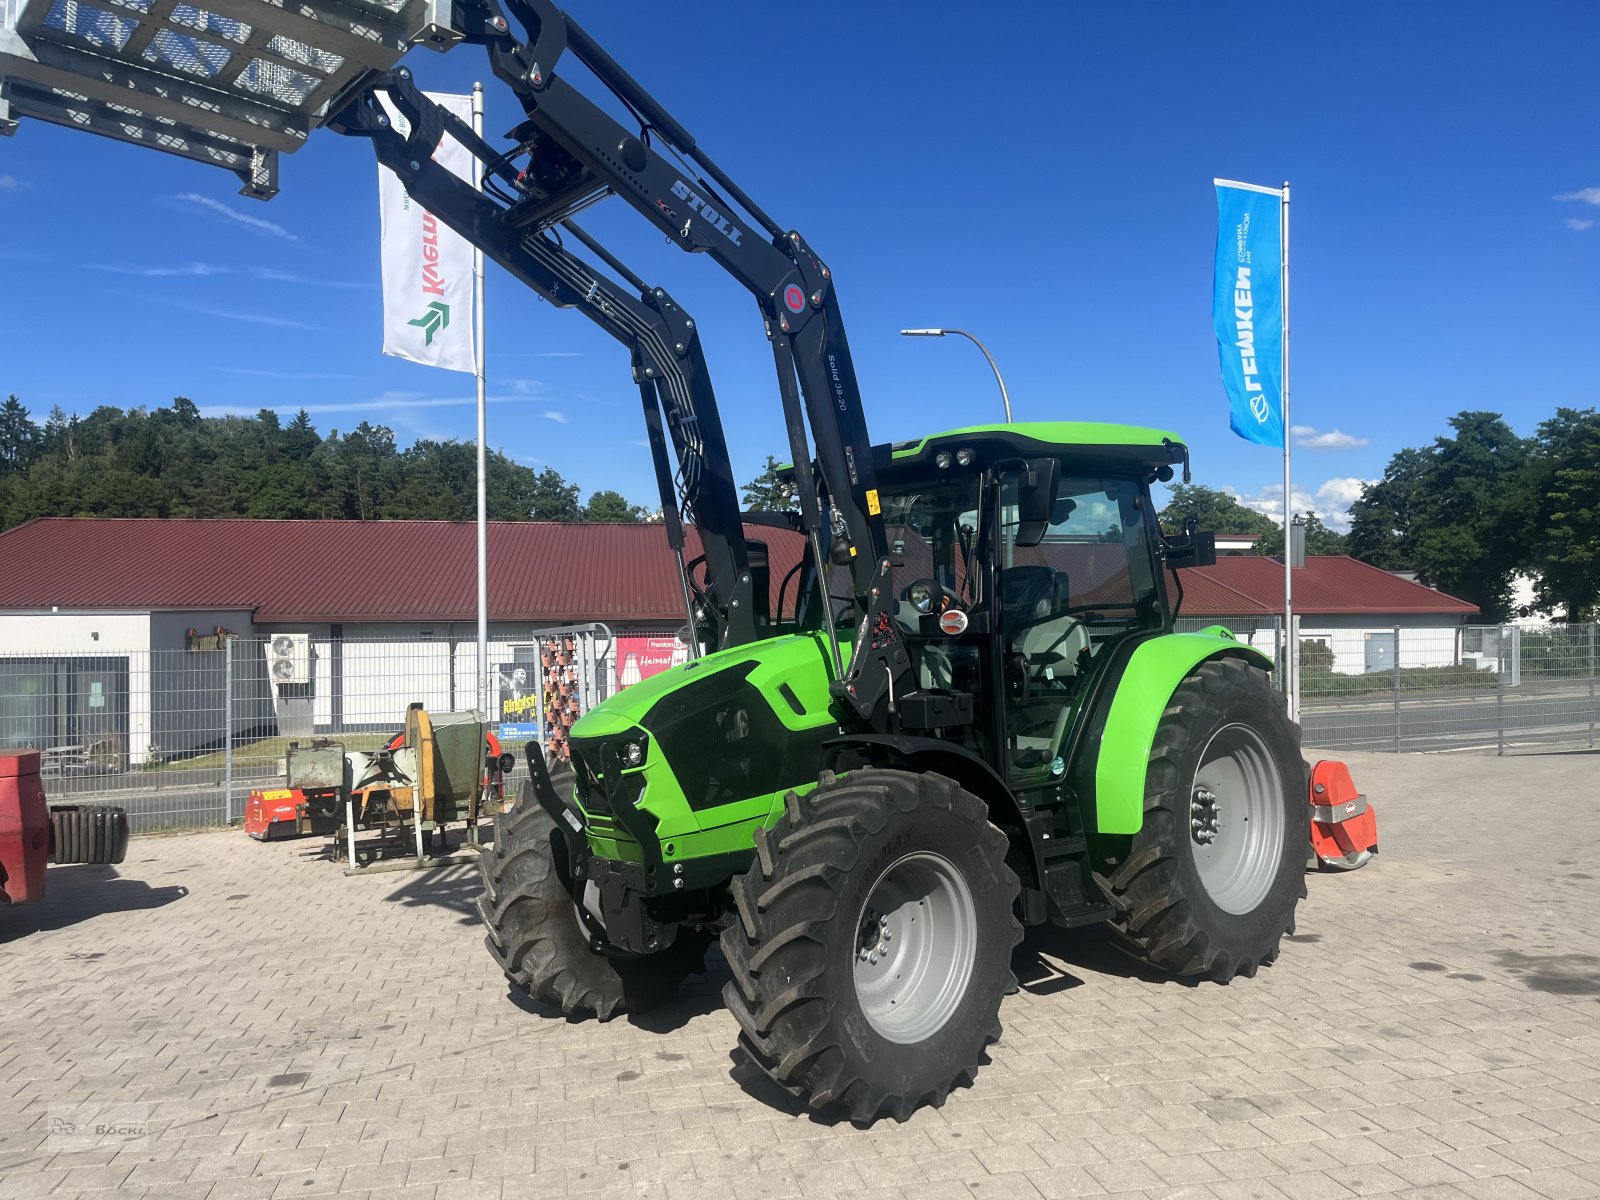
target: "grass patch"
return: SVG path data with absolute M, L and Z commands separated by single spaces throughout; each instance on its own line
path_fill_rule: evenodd
M 1393 694 L 1396 686 L 1396 672 L 1389 671 L 1360 675 L 1345 675 L 1312 669 L 1302 661 L 1301 693 L 1303 697 L 1343 698 Z M 1421 691 L 1457 690 L 1462 691 L 1494 690 L 1498 685 L 1496 673 L 1467 666 L 1401 668 L 1398 673 L 1401 697 Z
M 307 746 L 312 739 L 308 737 L 274 736 L 235 746 L 233 752 L 233 765 L 271 763 L 282 759 L 293 741 Z M 154 773 L 189 770 L 222 769 L 226 764 L 226 752 L 220 749 L 195 756 L 171 760 L 145 767 L 145 771 Z M 370 751 L 386 746 L 394 734 L 381 732 L 359 732 L 342 735 L 320 734 L 316 736 L 340 743 L 347 750 Z

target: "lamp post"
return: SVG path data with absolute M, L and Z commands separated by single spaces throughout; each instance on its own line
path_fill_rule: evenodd
M 999 368 L 988 348 L 975 336 L 966 330 L 937 328 L 905 329 L 900 330 L 902 336 L 925 337 L 942 337 L 948 335 L 957 335 L 965 337 L 974 343 L 984 355 L 994 374 L 1000 389 L 1004 405 L 1007 423 L 1012 423 L 1012 410 L 1008 392 Z

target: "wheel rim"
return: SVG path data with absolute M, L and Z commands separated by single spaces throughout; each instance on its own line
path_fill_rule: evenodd
M 960 871 L 942 855 L 925 851 L 904 856 L 889 866 L 874 884 L 860 914 L 853 958 L 854 985 L 859 1006 L 873 1029 L 889 1041 L 904 1044 L 919 1043 L 939 1030 L 955 1011 L 967 991 L 976 958 L 977 914 L 970 890 Z
M 1221 909 L 1237 916 L 1254 911 L 1269 893 L 1280 867 L 1285 830 L 1285 811 L 1279 778 L 1271 755 L 1260 735 L 1248 726 L 1233 724 L 1218 730 L 1204 748 L 1191 792 L 1190 844 L 1200 880 L 1211 900 Z

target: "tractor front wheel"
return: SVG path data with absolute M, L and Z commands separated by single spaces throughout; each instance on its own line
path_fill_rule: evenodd
M 808 795 L 788 794 L 783 816 L 756 836 L 757 860 L 731 887 L 739 918 L 721 936 L 731 975 L 723 997 L 741 1027 L 741 1045 L 756 1064 L 813 1109 L 842 1105 L 855 1123 L 870 1122 L 885 1112 L 903 1121 L 922 1104 L 940 1105 L 954 1085 L 971 1081 L 988 1045 L 1000 1038 L 999 1005 L 1012 984 L 1010 956 L 1022 933 L 1012 909 L 1020 884 L 1006 862 L 1007 838 L 988 821 L 986 805 L 944 776 L 863 769 L 838 779 L 828 772 Z
M 485 848 L 479 861 L 485 888 L 476 905 L 486 929 L 486 946 L 515 988 L 537 1000 L 556 1006 L 567 1017 L 594 1015 L 604 1022 L 624 1012 L 638 1012 L 672 999 L 679 984 L 690 974 L 702 973 L 710 936 L 696 929 L 682 928 L 672 945 L 657 953 L 638 956 L 611 955 L 594 947 L 564 879 L 566 849 L 553 820 L 533 796 L 531 784 L 525 783 L 519 801 L 509 812 L 496 815 L 493 847 Z M 551 778 L 558 793 L 573 788 L 573 774 L 569 770 Z
M 1282 936 L 1292 931 L 1296 904 L 1305 895 L 1306 777 L 1299 750 L 1300 729 L 1286 717 L 1282 698 L 1271 689 L 1266 673 L 1235 657 L 1201 663 L 1176 689 L 1157 728 L 1147 770 L 1143 823 L 1124 856 L 1103 865 L 1100 883 L 1118 913 L 1112 926 L 1123 945 L 1138 957 L 1181 976 L 1195 976 L 1225 982 L 1238 975 L 1250 976 L 1277 956 Z

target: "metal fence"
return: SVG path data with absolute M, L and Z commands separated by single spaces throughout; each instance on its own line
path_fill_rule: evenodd
M 280 635 L 272 638 L 198 638 L 186 649 L 59 654 L 0 652 L 0 748 L 40 748 L 47 795 L 54 800 L 100 800 L 125 806 L 138 832 L 238 820 L 250 790 L 278 785 L 289 742 L 329 736 L 359 750 L 379 746 L 402 727 L 406 705 L 419 701 L 437 713 L 478 707 L 476 643 L 449 639 L 353 640 Z M 1600 718 L 1600 625 L 1544 627 L 1480 626 L 1451 629 L 1352 629 L 1299 635 L 1305 744 L 1321 749 L 1513 751 L 1556 745 L 1595 746 Z M 608 633 L 586 627 L 491 641 L 491 713 L 506 747 L 517 751 L 532 737 L 561 753 L 570 722 L 600 698 L 670 664 L 675 640 L 659 631 Z M 1237 635 L 1277 658 L 1283 640 L 1280 620 L 1225 622 Z M 1187 620 L 1179 628 L 1194 629 L 1213 622 Z
M 238 820 L 251 790 L 282 785 L 284 753 L 291 742 L 326 736 L 354 749 L 378 748 L 403 727 L 407 705 L 421 701 L 432 713 L 478 709 L 477 642 L 420 638 L 363 640 L 278 634 L 271 638 L 201 637 L 182 650 L 108 650 L 91 654 L 0 653 L 0 748 L 39 748 L 47 798 L 53 801 L 98 801 L 125 806 L 135 832 L 215 824 Z M 659 635 L 613 635 L 602 626 L 577 626 L 490 641 L 490 715 L 505 747 L 518 753 L 518 779 L 526 772 L 520 751 L 531 738 L 562 755 L 570 723 L 620 683 L 640 678 L 637 658 L 663 640 Z M 637 647 L 623 667 L 616 664 L 616 649 Z
M 1387 629 L 1300 636 L 1301 716 L 1306 744 L 1320 748 L 1407 751 L 1477 750 L 1504 753 L 1561 745 L 1594 748 L 1600 710 L 1596 689 L 1600 625 L 1474 626 L 1442 630 Z M 1337 644 L 1342 637 L 1360 640 L 1355 646 Z

